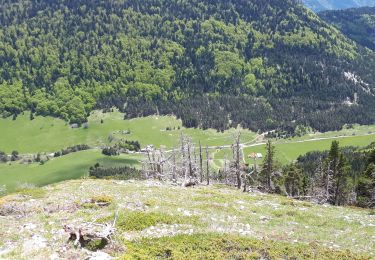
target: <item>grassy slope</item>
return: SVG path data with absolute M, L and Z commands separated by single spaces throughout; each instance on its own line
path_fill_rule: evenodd
M 329 149 L 333 139 L 323 140 L 311 141 L 300 143 L 293 142 L 291 143 L 287 143 L 275 144 L 278 158 L 281 163 L 287 163 L 295 160 L 298 156 L 314 150 L 325 150 Z M 374 135 L 364 136 L 356 136 L 339 138 L 335 139 L 339 141 L 341 146 L 365 146 L 375 141 L 375 133 Z M 262 146 L 246 148 L 245 150 L 246 154 L 253 152 L 261 152 L 265 155 L 265 145 Z
M 311 141 L 299 142 L 300 139 L 290 140 L 285 143 L 285 141 L 275 141 L 276 152 L 276 156 L 279 162 L 283 164 L 290 163 L 298 158 L 298 156 L 305 154 L 310 151 L 319 150 L 319 151 L 328 150 L 333 140 L 337 140 L 340 142 L 340 146 L 365 146 L 375 141 L 375 134 L 370 135 L 362 136 L 353 136 L 341 137 L 335 138 L 332 134 L 332 139 L 318 140 Z M 231 151 L 228 149 L 224 149 L 213 153 L 215 166 L 219 167 L 219 166 L 223 165 L 223 159 L 226 155 L 228 159 L 232 158 Z M 253 152 L 265 154 L 266 152 L 265 145 L 259 145 L 251 147 L 245 147 L 244 152 L 246 157 Z M 253 163 L 252 159 L 246 158 L 246 162 Z
M 114 166 L 127 164 L 132 165 L 137 163 L 136 159 L 128 156 L 112 157 L 103 156 L 99 151 L 90 150 L 71 154 L 48 161 L 44 165 L 34 164 L 26 164 L 12 163 L 11 165 L 7 164 L 0 164 L 0 185 L 6 185 L 7 192 L 11 192 L 17 189 L 21 185 L 26 183 L 41 186 L 69 179 L 75 179 L 83 177 L 87 175 L 89 167 L 98 162 L 102 165 L 107 166 Z
M 29 201 L 29 197 L 11 196 L 5 197 L 0 204 L 12 203 L 23 206 L 27 213 L 20 218 L 15 215 L 0 218 L 0 225 L 5 232 L 0 233 L 0 257 L 19 259 L 29 257 L 31 253 L 23 249 L 24 244 L 30 237 L 40 235 L 48 241 L 46 248 L 38 248 L 32 253 L 35 258 L 44 259 L 65 245 L 69 251 L 60 251 L 59 257 L 67 258 L 68 254 L 75 259 L 84 259 L 84 253 L 70 244 L 66 245 L 66 237 L 61 230 L 63 224 L 72 224 L 79 225 L 84 222 L 106 223 L 113 221 L 114 212 L 119 211 L 116 233 L 111 253 L 118 256 L 124 256 L 128 259 L 134 259 L 139 255 L 143 259 L 155 259 L 157 255 L 171 256 L 180 259 L 184 253 L 195 254 L 192 259 L 199 259 L 199 254 L 209 259 L 220 253 L 231 254 L 232 260 L 237 253 L 245 257 L 257 259 L 267 253 L 274 259 L 288 255 L 290 259 L 353 259 L 353 254 L 344 250 L 351 250 L 360 259 L 367 259 L 360 254 L 371 254 L 374 258 L 375 240 L 375 216 L 371 210 L 317 205 L 311 203 L 291 200 L 285 197 L 256 193 L 244 193 L 233 188 L 216 186 L 188 188 L 159 183 L 154 181 L 136 181 L 77 180 L 60 183 L 40 189 L 22 193 L 34 196 L 35 201 Z M 113 199 L 113 203 L 108 207 L 86 207 L 78 206 L 77 210 L 69 211 L 70 207 L 74 208 L 86 201 L 98 196 L 107 196 Z M 19 228 L 26 224 L 35 226 L 18 233 Z M 2 249 L 12 248 L 6 255 L 1 255 Z M 56 209 L 47 216 L 43 210 Z M 331 250 L 343 250 L 339 253 Z
M 71 129 L 63 120 L 47 117 L 37 117 L 32 121 L 29 120 L 28 114 L 21 115 L 15 121 L 10 118 L 4 119 L 0 119 L 0 150 L 9 153 L 14 150 L 24 153 L 51 152 L 77 144 L 87 144 L 93 146 L 100 146 L 108 144 L 108 137 L 111 133 L 116 138 L 140 141 L 142 145 L 153 144 L 157 146 L 163 145 L 169 148 L 177 144 L 181 131 L 165 131 L 166 127 L 181 127 L 181 121 L 169 116 L 159 117 L 155 116 L 130 120 L 123 120 L 123 114 L 117 112 L 104 114 L 96 111 L 91 114 L 89 121 L 89 129 Z M 182 132 L 190 136 L 197 142 L 200 140 L 205 144 L 210 145 L 217 145 L 230 144 L 233 139 L 234 128 L 221 134 L 214 130 L 187 129 L 183 128 Z M 255 134 L 249 131 L 244 131 L 242 139 L 244 142 L 254 140 Z M 131 134 L 127 135 L 121 134 L 121 131 L 131 130 Z M 102 118 L 104 122 L 102 125 L 101 120 Z

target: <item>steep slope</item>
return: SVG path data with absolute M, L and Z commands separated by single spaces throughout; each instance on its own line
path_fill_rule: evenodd
M 280 126 L 289 130 L 300 124 L 309 125 L 318 130 L 339 129 L 344 123 L 375 123 L 375 105 L 374 93 L 375 77 L 374 54 L 356 47 L 354 43 L 299 4 L 297 0 L 241 0 L 219 1 L 199 0 L 187 1 L 147 0 L 141 2 L 133 0 L 29 1 L 1 1 L 0 18 L 0 111 L 6 115 L 17 114 L 27 109 L 38 114 L 59 116 L 75 124 L 86 121 L 88 112 L 94 108 L 108 108 L 115 105 L 127 113 L 128 118 L 156 113 L 169 114 L 173 113 L 182 118 L 185 126 L 222 129 L 240 124 L 254 130 L 273 129 Z M 360 96 L 358 105 L 353 98 L 355 92 Z
M 375 6 L 375 1 L 373 0 L 303 0 L 303 3 L 308 7 L 317 12 L 325 10 L 336 10 L 341 9 L 356 8 L 366 6 Z
M 374 51 L 375 51 L 375 7 L 366 7 L 362 8 L 331 11 L 327 11 L 319 13 L 319 16 L 324 20 L 331 24 L 332 24 L 345 34 L 345 35 L 363 46 L 367 47 Z

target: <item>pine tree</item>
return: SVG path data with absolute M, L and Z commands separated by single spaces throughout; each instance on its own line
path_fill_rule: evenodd
M 284 170 L 284 183 L 287 194 L 292 197 L 299 196 L 300 196 L 301 190 L 303 194 L 303 181 L 304 179 L 302 171 L 294 164 L 293 164 L 289 166 Z
M 261 174 L 264 179 L 262 181 L 264 184 L 267 190 L 271 190 L 272 182 L 272 175 L 275 169 L 275 158 L 274 160 L 275 152 L 275 148 L 272 144 L 271 140 L 268 140 L 267 144 L 266 145 L 266 153 Z

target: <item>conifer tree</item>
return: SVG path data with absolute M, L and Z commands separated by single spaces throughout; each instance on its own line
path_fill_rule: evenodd
M 263 174 L 261 174 L 264 179 L 262 181 L 264 184 L 267 190 L 271 190 L 272 182 L 272 175 L 275 169 L 275 158 L 274 160 L 275 152 L 275 148 L 272 144 L 271 140 L 268 140 L 267 144 L 266 145 L 266 153 L 263 166 L 262 173 Z

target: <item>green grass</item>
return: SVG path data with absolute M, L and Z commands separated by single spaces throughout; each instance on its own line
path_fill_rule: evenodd
M 318 151 L 329 150 L 330 147 L 333 140 L 338 140 L 341 147 L 346 146 L 355 146 L 362 147 L 368 145 L 373 142 L 375 142 L 375 133 L 370 135 L 362 136 L 352 136 L 337 138 L 332 137 L 332 139 L 318 140 L 299 142 L 301 141 L 297 139 L 287 140 L 276 140 L 274 144 L 276 148 L 276 156 L 279 162 L 283 164 L 291 163 L 295 160 L 301 155 L 303 155 L 311 151 Z M 213 166 L 217 168 L 222 166 L 224 164 L 223 159 L 226 155 L 228 159 L 232 158 L 231 151 L 228 149 L 222 149 L 214 154 Z M 254 152 L 261 153 L 265 156 L 266 150 L 265 145 L 256 145 L 258 146 L 248 147 L 244 149 L 244 153 L 246 157 L 246 161 L 251 164 L 253 164 L 253 160 L 248 158 L 248 155 Z M 262 160 L 258 160 L 258 164 L 262 164 Z
M 375 134 L 371 135 L 365 136 L 353 136 L 334 139 L 307 141 L 302 143 L 294 142 L 287 143 L 275 144 L 276 148 L 277 157 L 281 163 L 288 163 L 297 160 L 298 156 L 303 155 L 310 151 L 320 151 L 327 150 L 331 147 L 332 140 L 338 140 L 341 147 L 346 146 L 365 146 L 375 141 Z M 265 155 L 265 146 L 263 146 L 245 149 L 245 154 L 249 154 L 252 152 L 261 152 Z
M 231 235 L 223 235 L 211 233 L 212 234 L 180 235 L 173 237 L 167 237 L 155 239 L 143 239 L 139 241 L 126 243 L 127 252 L 121 259 L 186 259 L 188 255 L 188 259 L 284 259 L 370 259 L 370 256 L 363 254 L 355 254 L 349 251 L 328 249 L 315 244 L 308 245 L 284 243 L 281 242 L 260 240 Z
M 41 186 L 65 180 L 79 178 L 87 176 L 89 167 L 94 165 L 97 162 L 104 166 L 118 166 L 126 164 L 129 165 L 136 165 L 138 162 L 136 158 L 124 155 L 116 157 L 109 157 L 102 155 L 100 151 L 90 150 L 70 154 L 68 155 L 53 159 L 47 162 L 43 165 L 37 164 L 22 164 L 15 162 L 10 165 L 8 164 L 0 164 L 0 184 L 5 185 L 8 193 L 16 190 L 24 184 L 32 184 L 36 186 Z
M 165 224 L 169 225 L 176 224 L 192 224 L 197 219 L 193 217 L 180 216 L 172 215 L 164 213 L 156 212 L 148 212 L 148 213 L 140 211 L 131 212 L 123 213 L 119 216 L 117 223 L 117 228 L 123 231 L 141 231 L 149 227 L 158 225 L 159 224 Z
M 186 259 L 187 255 L 190 259 L 253 259 L 250 257 L 269 259 L 374 259 L 375 253 L 375 217 L 372 210 L 349 207 L 338 207 L 288 199 L 281 196 L 258 193 L 246 193 L 231 187 L 214 185 L 186 188 L 156 181 L 128 181 L 114 182 L 110 180 L 85 179 L 62 182 L 45 188 L 43 196 L 34 196 L 34 201 L 15 195 L 8 195 L 0 200 L 0 208 L 8 203 L 25 208 L 27 214 L 21 218 L 9 216 L 0 219 L 2 241 L 12 241 L 3 245 L 12 249 L 9 255 L 0 256 L 6 259 L 19 259 L 26 258 L 30 255 L 21 256 L 24 242 L 34 235 L 39 234 L 48 239 L 47 246 L 32 255 L 37 259 L 47 259 L 56 249 L 65 246 L 74 255 L 82 250 L 68 246 L 66 235 L 58 236 L 56 231 L 61 230 L 61 225 L 67 223 L 78 226 L 84 223 L 108 224 L 113 223 L 116 212 L 119 212 L 116 224 L 116 230 L 111 242 L 111 246 L 105 249 L 116 257 L 128 259 L 155 259 L 159 258 Z M 97 197 L 114 199 L 109 206 L 83 207 L 82 202 L 89 201 Z M 38 228 L 31 230 L 24 229 L 18 233 L 20 227 L 31 223 L 37 224 Z M 52 209 L 54 213 L 46 214 L 43 208 Z M 74 258 L 87 259 L 82 256 Z
M 236 129 L 231 129 L 221 134 L 214 130 L 188 129 L 181 127 L 181 121 L 171 116 L 154 116 L 129 120 L 123 120 L 123 114 L 116 112 L 102 114 L 100 111 L 94 111 L 89 118 L 88 128 L 71 129 L 69 125 L 62 120 L 54 118 L 37 116 L 34 120 L 30 120 L 28 113 L 21 115 L 15 120 L 9 118 L 0 120 L 0 151 L 10 152 L 16 150 L 22 153 L 53 152 L 69 146 L 80 144 L 87 144 L 93 147 L 109 145 L 109 135 L 116 139 L 138 140 L 143 147 L 152 143 L 155 147 L 164 146 L 168 149 L 178 145 L 180 135 L 183 133 L 191 137 L 195 143 L 201 142 L 203 146 L 207 145 L 212 147 L 230 145 L 233 141 Z M 7 191 L 15 191 L 20 184 L 27 183 L 39 186 L 69 179 L 79 178 L 87 174 L 88 168 L 97 162 L 101 164 L 110 166 L 136 163 L 131 157 L 125 156 L 109 158 L 101 155 L 99 151 L 92 150 L 73 154 L 49 161 L 44 165 L 33 164 L 29 165 L 23 165 L 18 163 L 0 164 L 0 185 L 6 185 Z M 296 160 L 298 156 L 313 150 L 324 150 L 329 149 L 332 140 L 338 136 L 346 136 L 338 138 L 341 146 L 364 146 L 375 141 L 375 126 L 355 126 L 354 129 L 346 129 L 336 132 L 320 133 L 287 140 L 276 140 L 276 155 L 279 161 L 283 164 L 289 163 Z M 232 158 L 230 149 L 210 149 L 210 154 L 213 159 L 210 166 L 217 170 L 224 165 L 225 154 L 228 159 Z M 249 144 L 258 136 L 250 131 L 242 130 L 242 138 L 241 142 Z M 243 149 L 245 156 L 253 152 L 260 152 L 265 154 L 265 144 Z M 326 140 L 307 141 L 312 138 L 331 138 Z M 175 130 L 166 131 L 167 127 Z M 130 130 L 130 134 L 123 133 Z M 247 157 L 247 162 L 252 163 Z
M 89 118 L 88 129 L 81 128 L 73 129 L 64 121 L 56 118 L 36 116 L 34 120 L 30 121 L 28 113 L 18 116 L 15 121 L 10 118 L 4 119 L 0 119 L 0 150 L 9 153 L 14 150 L 24 153 L 53 152 L 69 146 L 80 144 L 87 144 L 94 147 L 99 146 L 108 145 L 110 135 L 118 139 L 137 140 L 144 146 L 152 144 L 157 147 L 163 145 L 170 149 L 178 143 L 181 132 L 191 137 L 197 142 L 200 140 L 202 144 L 211 146 L 227 144 L 231 143 L 236 130 L 232 129 L 224 133 L 220 133 L 212 129 L 204 131 L 199 129 L 190 129 L 182 128 L 182 122 L 171 116 L 154 116 L 143 118 L 128 120 L 123 120 L 123 114 L 118 112 L 108 113 L 104 114 L 98 111 L 94 111 Z M 255 134 L 250 131 L 244 130 L 242 136 L 243 143 L 255 139 Z M 131 130 L 131 134 L 122 134 L 126 130 Z M 176 130 L 166 131 L 167 126 Z M 177 130 L 179 126 L 182 130 Z

